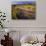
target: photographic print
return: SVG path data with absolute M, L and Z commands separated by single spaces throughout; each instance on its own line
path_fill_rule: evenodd
M 12 19 L 36 19 L 36 2 L 34 1 L 21 1 L 17 2 L 13 1 L 12 4 L 11 11 L 12 9 L 11 13 L 12 15 Z

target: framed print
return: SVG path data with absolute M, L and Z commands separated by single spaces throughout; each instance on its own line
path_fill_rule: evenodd
M 11 14 L 12 12 L 12 19 L 16 19 L 14 20 L 19 19 L 17 20 L 22 19 L 36 19 L 36 2 L 34 1 L 17 1 L 19 2 L 14 2 L 13 1 L 12 6 L 11 10 L 12 8 Z

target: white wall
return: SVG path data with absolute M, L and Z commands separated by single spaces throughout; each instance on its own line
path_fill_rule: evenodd
M 36 7 L 37 7 L 37 9 L 36 12 L 38 12 L 36 13 L 36 20 L 13 20 L 11 19 L 11 3 L 13 0 L 0 0 L 0 8 L 4 12 L 6 13 L 7 19 L 9 20 L 9 23 L 7 22 L 7 23 L 5 23 L 5 26 L 8 27 L 8 29 L 10 29 L 11 31 L 20 31 L 19 33 L 20 33 L 20 35 L 16 33 L 14 33 L 16 37 L 16 38 L 14 38 L 18 40 L 18 37 L 20 37 L 26 34 L 31 34 L 32 33 L 32 31 L 34 32 L 34 31 L 37 31 L 40 32 L 40 31 L 45 31 L 44 33 L 46 33 L 46 0 L 36 0 L 36 4 L 38 5 Z M 18 43 L 16 44 L 17 46 L 21 44 L 18 44 Z M 35 32 L 36 34 L 37 32 Z M 12 35 L 14 37 L 13 35 Z M 14 0 L 15 1 L 15 0 Z M 10 27 L 10 28 L 9 28 Z M 15 42 L 14 43 L 15 43 Z M 18 44 L 18 45 L 17 44 Z
M 7 19 L 9 20 L 9 23 L 6 23 L 6 25 L 7 27 L 46 27 L 46 0 L 36 0 L 36 4 L 38 5 L 36 6 L 37 7 L 37 10 L 36 10 L 36 20 L 13 20 L 11 19 L 11 3 L 13 0 L 4 0 L 4 1 L 3 0 L 0 0 L 0 8 L 1 10 L 6 12 Z M 15 0 L 14 1 L 15 1 Z

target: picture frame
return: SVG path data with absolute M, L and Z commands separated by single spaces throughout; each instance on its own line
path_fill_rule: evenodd
M 11 7 L 12 5 L 11 10 L 11 16 L 13 20 L 30 20 L 28 19 L 32 20 L 31 19 L 35 20 L 36 18 L 36 2 L 34 1 L 22 1 L 14 2 L 13 0 Z

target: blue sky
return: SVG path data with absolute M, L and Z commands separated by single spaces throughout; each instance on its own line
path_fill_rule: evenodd
M 35 0 L 9 0 L 13 3 L 11 4 L 17 4 L 18 2 L 15 1 L 29 1 L 31 3 L 30 1 L 37 1 Z M 20 4 L 21 3 L 19 3 L 19 4 Z
M 34 0 L 10 0 L 13 1 L 36 1 Z
M 29 4 L 36 3 L 33 1 L 25 1 L 27 2 L 23 1 L 12 1 L 12 4 Z

